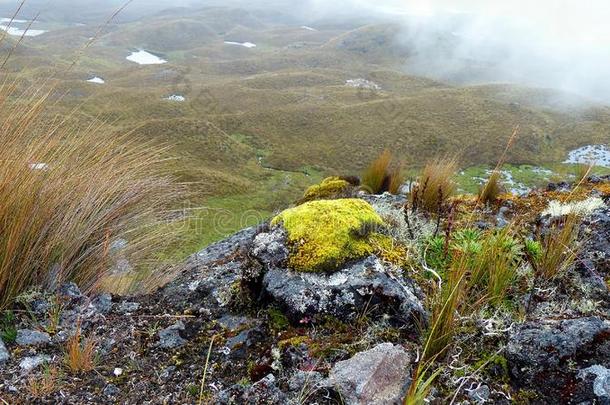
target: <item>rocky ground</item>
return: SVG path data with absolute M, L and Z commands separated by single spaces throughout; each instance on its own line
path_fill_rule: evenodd
M 86 296 L 72 283 L 51 292 L 36 292 L 20 297 L 19 303 L 0 320 L 0 397 L 3 403 L 85 404 L 90 403 L 160 404 L 212 403 L 217 404 L 399 404 L 410 384 L 412 372 L 422 352 L 422 333 L 430 319 L 426 294 L 436 279 L 376 252 L 338 264 L 332 272 L 298 272 L 287 269 L 291 251 L 282 225 L 265 224 L 240 232 L 193 255 L 175 280 L 152 295 L 126 298 L 108 295 Z M 508 306 L 482 309 L 461 319 L 454 344 L 439 368 L 439 374 L 427 399 L 432 403 L 547 403 L 610 404 L 610 178 L 592 178 L 581 191 L 581 199 L 600 197 L 605 203 L 586 214 L 580 230 L 582 246 L 576 261 L 565 275 L 545 285 L 515 286 Z M 555 184 L 524 197 L 503 196 L 495 205 L 478 209 L 476 227 L 503 227 L 511 220 L 532 228 L 543 226 L 547 217 L 541 214 L 550 201 L 572 192 L 572 184 Z M 94 347 L 93 371 L 73 372 L 67 365 L 67 343 L 78 330 Z M 402 207 L 405 198 L 387 195 L 377 197 L 360 195 L 379 211 Z M 458 201 L 463 212 L 472 210 L 472 199 L 464 198 Z

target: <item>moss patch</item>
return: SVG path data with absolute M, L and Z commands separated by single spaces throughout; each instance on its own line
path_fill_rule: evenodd
M 300 203 L 316 200 L 337 198 L 346 194 L 347 190 L 351 187 L 350 183 L 338 177 L 328 177 L 321 182 L 308 188 L 300 201 Z
M 373 240 L 379 236 L 374 230 L 383 226 L 383 221 L 368 202 L 358 199 L 334 200 L 313 201 L 285 211 L 273 219 L 272 224 L 277 225 L 282 223 L 288 233 L 288 239 L 292 249 L 289 264 L 294 270 L 306 272 L 333 271 L 347 261 L 367 256 L 375 251 Z

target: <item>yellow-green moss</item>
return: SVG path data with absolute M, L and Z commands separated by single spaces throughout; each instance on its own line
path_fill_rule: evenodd
M 358 199 L 341 199 L 339 200 L 330 200 L 312 201 L 291 209 L 286 210 L 272 220 L 273 226 L 282 223 L 288 234 L 288 240 L 292 250 L 289 261 L 291 268 L 298 271 L 309 272 L 329 271 L 335 270 L 347 261 L 367 256 L 375 252 L 375 240 L 380 235 L 374 231 L 383 226 L 383 221 L 368 202 Z
M 349 182 L 338 177 L 328 177 L 318 184 L 312 186 L 307 189 L 300 201 L 302 203 L 315 200 L 328 199 L 336 198 L 346 194 L 347 191 L 351 186 Z

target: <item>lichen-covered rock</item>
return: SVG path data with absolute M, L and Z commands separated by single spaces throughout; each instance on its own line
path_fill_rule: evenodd
M 352 319 L 366 309 L 372 314 L 386 314 L 399 319 L 405 323 L 421 322 L 426 319 L 426 314 L 415 287 L 411 282 L 399 280 L 399 269 L 382 263 L 376 256 L 370 256 L 333 273 L 307 273 L 290 271 L 283 269 L 270 269 L 263 277 L 263 289 L 280 306 L 291 321 L 296 322 L 320 314 L 329 314 L 344 319 Z
M 314 201 L 286 210 L 272 220 L 272 226 L 282 226 L 287 231 L 290 250 L 289 265 L 294 270 L 304 272 L 333 271 L 337 269 L 347 261 L 365 257 L 375 251 L 375 240 L 383 236 L 374 231 L 383 227 L 383 221 L 375 211 L 370 204 L 360 199 L 343 199 L 337 200 Z
M 289 256 L 289 252 L 287 246 L 287 235 L 285 230 L 279 226 L 268 232 L 260 232 L 254 239 L 251 251 L 252 255 L 268 266 L 273 268 L 285 265 Z
M 17 330 L 17 334 L 15 342 L 21 346 L 34 346 L 48 344 L 52 341 L 48 333 L 32 330 L 27 329 Z
M 520 387 L 536 390 L 548 398 L 554 398 L 563 403 L 578 403 L 599 399 L 594 392 L 593 382 L 582 378 L 584 370 L 595 365 L 610 365 L 610 321 L 595 317 L 573 319 L 534 321 L 521 325 L 510 337 L 506 351 L 509 368 L 515 383 Z
M 255 226 L 243 230 L 222 241 L 211 245 L 191 257 L 178 277 L 163 288 L 160 293 L 164 300 L 165 305 L 178 309 L 196 306 L 202 311 L 222 314 L 230 303 L 235 289 L 244 276 L 257 271 L 255 261 L 249 261 L 247 252 L 254 238 L 260 232 Z
M 411 360 L 409 355 L 402 347 L 387 343 L 382 343 L 369 350 L 358 353 L 348 360 L 337 362 L 330 371 L 329 378 L 325 381 L 325 385 L 336 388 L 347 405 L 391 405 L 400 403 L 410 383 L 410 366 Z

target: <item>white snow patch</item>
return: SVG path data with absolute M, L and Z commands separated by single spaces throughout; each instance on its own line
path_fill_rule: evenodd
M 305 26 L 301 26 L 300 28 L 310 31 L 318 31 L 317 29 L 307 26 L 303 25 Z
M 592 197 L 585 200 L 576 202 L 564 203 L 557 201 L 551 201 L 546 210 L 542 212 L 542 215 L 549 215 L 553 217 L 568 215 L 573 214 L 585 216 L 590 214 L 597 209 L 605 207 L 606 205 L 602 199 L 598 197 Z
M 594 164 L 598 166 L 610 167 L 610 147 L 607 145 L 587 145 L 568 152 L 568 159 L 564 161 L 564 163 L 575 164 Z
M 96 76 L 94 76 L 94 77 L 87 80 L 87 82 L 93 83 L 96 84 L 105 84 L 105 80 L 103 78 Z
M 183 96 L 174 94 L 169 96 L 164 98 L 164 99 L 170 101 L 183 102 L 187 99 Z
M 140 50 L 136 52 L 133 52 L 125 58 L 130 61 L 137 63 L 141 65 L 160 64 L 168 63 L 163 59 L 144 50 Z
M 27 29 L 23 29 L 11 26 L 4 25 L 0 25 L 0 30 L 6 31 L 9 35 L 14 36 L 18 36 L 33 37 L 38 36 L 47 32 L 46 30 Z
M 249 42 L 245 42 L 241 43 L 241 42 L 228 41 L 224 41 L 225 44 L 231 45 L 235 45 L 244 47 L 249 48 L 253 48 L 257 46 L 256 44 Z
M 349 87 L 360 88 L 365 89 L 376 90 L 380 90 L 381 88 L 379 85 L 371 81 L 361 78 L 359 78 L 355 79 L 347 79 L 345 85 Z

